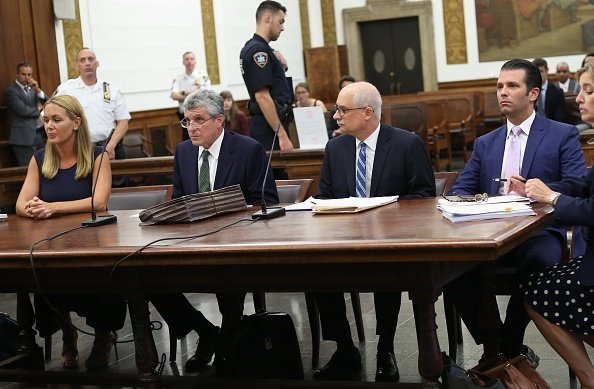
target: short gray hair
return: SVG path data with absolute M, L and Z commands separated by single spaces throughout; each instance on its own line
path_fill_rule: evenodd
M 224 114 L 224 101 L 222 97 L 217 93 L 211 90 L 203 89 L 199 89 L 186 97 L 183 104 L 184 110 L 191 110 L 197 108 L 205 108 L 210 115 L 215 116 L 220 114 Z
M 369 83 L 361 82 L 361 84 L 366 84 L 365 87 L 361 88 L 359 92 L 355 94 L 353 100 L 353 104 L 357 107 L 371 107 L 374 112 L 374 116 L 379 120 L 381 120 L 382 99 L 380 94 L 376 87 Z

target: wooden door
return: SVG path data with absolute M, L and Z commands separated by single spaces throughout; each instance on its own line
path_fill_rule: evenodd
M 363 47 L 365 77 L 367 81 L 375 85 L 382 95 L 409 94 L 424 90 L 423 84 L 422 63 L 420 45 L 419 24 L 418 17 L 408 17 L 359 23 Z

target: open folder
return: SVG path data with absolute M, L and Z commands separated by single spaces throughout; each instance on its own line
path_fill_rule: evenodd
M 337 213 L 355 213 L 389 204 L 397 201 L 399 196 L 386 196 L 384 197 L 372 197 L 368 198 L 362 197 L 353 197 L 337 199 L 328 199 L 324 200 L 318 199 L 313 200 L 311 208 L 314 214 Z

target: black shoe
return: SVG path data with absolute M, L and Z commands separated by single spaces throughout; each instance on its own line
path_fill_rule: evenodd
M 377 358 L 377 366 L 375 380 L 383 382 L 393 382 L 398 381 L 400 377 L 398 368 L 396 362 L 395 356 L 393 352 L 389 352 L 387 353 L 378 353 Z
M 356 379 L 360 378 L 360 374 L 362 367 L 361 357 L 358 349 L 354 347 L 348 351 L 337 350 L 326 365 L 313 373 L 313 378 L 317 380 L 341 380 Z
M 526 345 L 522 345 L 520 348 L 520 353 L 518 354 L 522 354 L 525 355 L 529 364 L 535 369 L 538 367 L 540 359 L 538 355 L 534 352 L 535 351 Z
M 185 365 L 185 373 L 191 373 L 196 372 L 208 365 L 212 359 L 215 352 L 216 339 L 219 332 L 219 327 L 215 327 L 210 334 L 202 334 L 199 338 L 195 354 L 189 359 L 187 361 Z

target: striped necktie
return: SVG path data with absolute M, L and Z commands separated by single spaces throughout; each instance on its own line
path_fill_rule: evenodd
M 356 167 L 356 197 L 367 197 L 366 194 L 366 145 L 363 141 L 360 144 L 360 149 L 358 155 Z
M 210 154 L 209 150 L 204 149 L 201 155 L 202 160 L 202 164 L 199 170 L 199 193 L 211 191 L 210 178 L 210 171 L 208 158 Z

